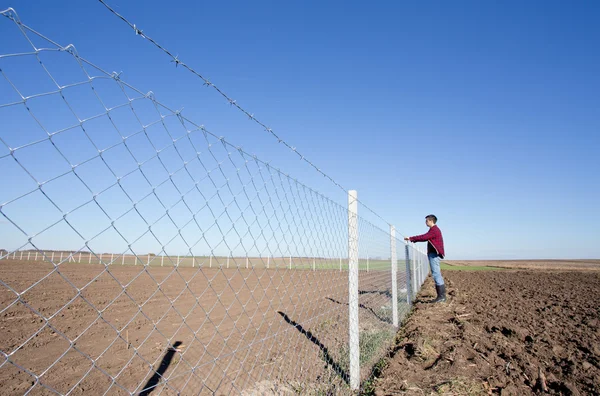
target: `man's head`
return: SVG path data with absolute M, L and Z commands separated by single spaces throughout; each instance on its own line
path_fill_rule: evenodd
M 433 227 L 437 222 L 437 218 L 435 215 L 431 214 L 425 217 L 426 221 L 426 225 L 429 227 Z

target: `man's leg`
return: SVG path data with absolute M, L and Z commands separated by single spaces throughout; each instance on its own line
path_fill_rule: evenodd
M 445 286 L 440 267 L 440 258 L 435 254 L 428 255 L 428 256 L 433 279 L 434 279 L 437 295 L 436 299 L 433 301 L 434 303 L 439 302 L 446 302 Z
M 440 264 L 440 257 L 435 254 L 430 254 L 428 255 L 430 267 L 435 284 L 438 286 L 444 285 L 444 280 L 441 273 Z

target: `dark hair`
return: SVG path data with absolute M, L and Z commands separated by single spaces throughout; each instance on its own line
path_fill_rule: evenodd
M 435 215 L 431 214 L 424 217 L 428 220 L 432 220 L 435 225 L 437 222 L 437 217 Z

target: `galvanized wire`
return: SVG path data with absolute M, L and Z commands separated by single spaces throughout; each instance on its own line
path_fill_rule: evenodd
M 73 45 L 61 46 L 21 22 L 12 8 L 2 12 L 13 28 L 0 49 L 0 171 L 9 178 L 0 194 L 0 240 L 7 245 L 0 252 L 0 325 L 6 333 L 0 343 L 0 382 L 13 394 L 43 392 L 58 394 L 86 393 L 165 394 L 320 392 L 345 392 L 350 382 L 349 363 L 348 208 L 323 195 L 159 102 L 151 92 L 143 93 L 114 74 L 106 72 L 80 56 Z M 361 379 L 384 353 L 396 329 L 391 312 L 390 234 L 358 216 L 358 298 Z M 420 285 L 425 275 L 423 254 L 411 247 L 411 267 L 402 266 L 402 254 L 398 254 L 398 317 L 403 318 L 411 301 L 406 283 L 411 276 Z
M 169 57 L 171 62 L 176 66 L 181 66 L 203 81 L 204 86 L 211 87 L 220 95 L 232 106 L 236 108 L 251 120 L 257 124 L 265 131 L 277 139 L 278 143 L 282 144 L 320 174 L 344 192 L 349 191 L 337 181 L 299 151 L 299 149 L 286 141 L 271 128 L 261 121 L 252 113 L 241 106 L 238 102 L 207 78 L 180 59 L 178 55 L 173 55 L 173 52 L 164 47 L 142 30 L 134 23 L 131 22 L 121 14 L 116 11 L 103 0 L 97 0 L 103 5 L 114 15 L 127 24 L 134 31 L 135 35 L 147 40 Z M 359 200 L 357 201 L 374 216 L 388 225 L 390 224 L 380 215 L 363 202 Z

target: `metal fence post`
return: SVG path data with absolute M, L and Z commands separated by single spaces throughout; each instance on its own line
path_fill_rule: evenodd
M 410 263 L 411 261 L 411 270 L 413 274 L 413 289 L 415 296 L 413 297 L 416 297 L 417 292 L 418 294 L 419 286 L 420 276 L 418 268 L 419 268 L 416 261 L 417 256 L 416 251 L 414 244 L 410 247 L 412 248 L 412 253 Z
M 407 302 L 409 306 L 410 307 L 412 303 L 412 296 L 413 292 L 412 283 L 411 269 L 410 262 L 409 245 L 407 242 L 405 245 L 405 256 L 406 274 L 406 278 L 407 298 Z
M 360 356 L 359 341 L 359 325 L 358 310 L 359 306 L 358 295 L 358 224 L 357 210 L 358 204 L 356 190 L 350 190 L 348 193 L 348 239 L 349 277 L 349 332 L 350 384 L 351 390 L 358 390 L 360 383 L 360 366 L 359 360 Z
M 390 225 L 390 235 L 391 257 L 391 265 L 392 287 L 392 310 L 393 326 L 398 327 L 398 306 L 397 283 L 397 261 L 396 244 L 395 227 L 392 225 Z

